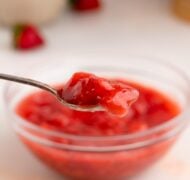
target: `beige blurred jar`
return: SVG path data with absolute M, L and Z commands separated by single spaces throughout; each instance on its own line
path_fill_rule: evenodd
M 190 0 L 174 0 L 174 4 L 173 8 L 174 6 L 174 11 L 177 16 L 187 20 L 190 21 Z
M 66 0 L 0 0 L 0 24 L 11 25 L 13 25 L 17 23 L 29 23 L 40 24 L 47 23 L 51 21 L 57 17 L 65 6 L 66 4 Z

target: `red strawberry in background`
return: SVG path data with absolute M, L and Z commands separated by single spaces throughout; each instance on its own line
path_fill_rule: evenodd
M 100 7 L 100 3 L 99 0 L 71 0 L 72 5 L 74 8 L 75 9 L 80 11 L 91 10 L 96 9 Z
M 14 42 L 15 48 L 19 49 L 23 49 L 24 50 L 36 48 L 42 46 L 44 43 L 44 41 L 37 29 L 34 26 L 30 25 L 16 25 L 13 30 L 14 36 Z

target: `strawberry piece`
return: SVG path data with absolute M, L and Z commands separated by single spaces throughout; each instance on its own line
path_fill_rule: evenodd
M 24 50 L 36 48 L 43 45 L 44 43 L 44 41 L 37 29 L 33 26 L 29 25 L 16 25 L 13 30 L 14 30 L 14 42 L 15 48 L 19 49 L 23 49 Z
M 130 123 L 128 125 L 128 129 L 127 133 L 131 133 L 130 134 L 138 132 L 144 131 L 148 129 L 148 126 L 146 122 L 144 122 L 137 120 L 133 119 L 135 120 L 130 121 Z
M 75 9 L 80 11 L 91 10 L 96 9 L 100 7 L 100 3 L 99 0 L 71 0 L 72 5 L 74 8 Z
M 72 104 L 84 106 L 96 106 L 100 105 L 113 114 L 119 116 L 124 116 L 128 113 L 130 105 L 133 103 L 138 99 L 139 94 L 137 90 L 125 84 L 118 82 L 110 81 L 103 78 L 100 78 L 92 74 L 80 72 L 78 72 L 73 75 L 69 82 L 65 85 L 63 89 L 59 91 L 60 96 L 66 101 Z
M 130 106 L 138 99 L 139 93 L 136 89 L 125 84 L 119 83 L 112 83 L 110 82 L 113 88 L 113 90 L 106 91 L 108 92 L 102 96 L 102 99 L 100 103 L 101 105 L 113 114 L 117 115 L 118 116 L 126 116 L 129 111 Z
M 75 73 L 72 77 L 70 81 L 66 84 L 63 91 L 62 92 L 62 97 L 68 102 L 77 105 L 85 105 L 83 106 L 90 105 L 97 105 L 98 101 L 95 90 L 94 84 L 96 80 L 96 78 L 94 75 L 86 73 Z

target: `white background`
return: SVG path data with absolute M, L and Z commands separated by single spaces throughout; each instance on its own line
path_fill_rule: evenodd
M 37 66 L 42 69 L 44 65 L 50 62 L 62 61 L 62 65 L 71 58 L 79 62 L 82 57 L 89 61 L 89 57 L 94 55 L 103 57 L 116 52 L 128 55 L 128 53 L 152 56 L 161 58 L 172 62 L 183 69 L 190 74 L 190 22 L 189 24 L 179 20 L 171 13 L 171 1 L 167 0 L 105 0 L 104 7 L 100 12 L 94 13 L 79 14 L 66 11 L 63 15 L 57 22 L 43 28 L 42 30 L 48 42 L 45 48 L 36 51 L 28 52 L 17 52 L 12 49 L 11 44 L 11 34 L 9 29 L 3 28 L 0 29 L 0 72 L 12 73 L 16 73 L 30 72 L 31 69 L 35 69 Z M 56 180 L 62 178 L 48 170 L 32 156 L 18 140 L 14 134 L 9 121 L 4 111 L 2 100 L 0 102 L 0 180 Z M 168 155 L 152 169 L 143 176 L 139 177 L 138 180 L 165 180 L 169 179 L 176 180 L 190 180 L 190 128 L 188 127 L 181 137 L 179 141 Z M 3 83 L 1 83 L 1 90 L 3 87 Z

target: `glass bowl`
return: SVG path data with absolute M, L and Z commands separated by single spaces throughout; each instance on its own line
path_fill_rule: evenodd
M 73 72 L 80 71 L 86 71 L 94 73 L 101 76 L 119 78 L 130 80 L 158 89 L 178 103 L 181 108 L 181 113 L 171 120 L 142 132 L 126 135 L 105 136 L 98 137 L 73 135 L 64 133 L 56 132 L 51 130 L 43 129 L 23 119 L 16 114 L 15 109 L 17 105 L 23 98 L 36 89 L 28 86 L 24 86 L 13 83 L 8 83 L 5 88 L 4 93 L 4 98 L 9 117 L 17 134 L 25 145 L 45 164 L 68 178 L 87 180 L 98 180 L 102 179 L 117 180 L 138 175 L 149 167 L 164 155 L 174 143 L 187 124 L 189 116 L 190 93 L 189 89 L 190 81 L 184 73 L 172 65 L 160 60 L 154 60 L 150 58 L 140 57 L 129 57 L 124 59 L 113 57 L 106 59 L 93 57 L 91 62 L 84 60 L 78 62 L 74 59 L 61 65 L 50 65 L 37 73 L 30 74 L 30 77 L 37 79 L 50 84 L 57 84 L 62 83 L 68 79 Z

